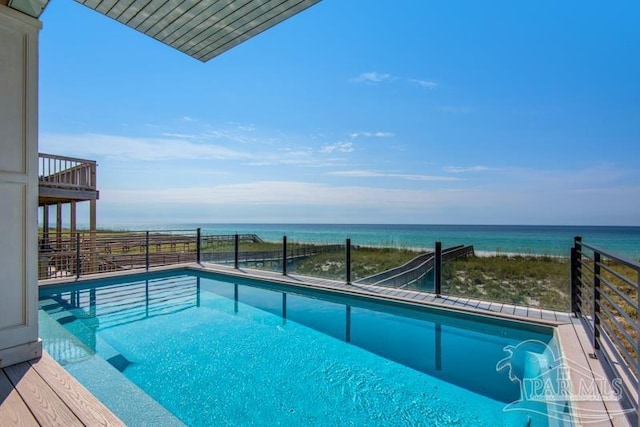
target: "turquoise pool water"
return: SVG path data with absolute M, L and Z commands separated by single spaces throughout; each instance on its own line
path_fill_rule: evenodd
M 506 370 L 498 371 L 495 366 L 506 357 L 505 348 L 531 339 L 540 344 L 512 367 L 517 375 L 539 375 L 542 369 L 551 369 L 554 358 L 548 351 L 556 345 L 550 328 L 440 311 L 403 308 L 367 301 L 295 291 L 277 285 L 214 275 L 175 272 L 170 274 L 141 275 L 40 289 L 40 329 L 46 350 L 129 425 L 171 424 L 206 425 L 405 425 L 542 426 L 557 422 L 558 411 L 543 403 L 524 403 L 524 410 L 504 411 L 506 405 L 520 398 L 519 382 L 510 380 Z

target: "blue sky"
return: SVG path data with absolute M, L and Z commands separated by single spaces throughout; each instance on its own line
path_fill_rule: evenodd
M 70 0 L 52 1 L 41 18 L 44 26 L 40 39 L 40 151 L 98 160 L 98 224 L 213 222 L 630 225 L 640 225 L 640 35 L 640 1 L 402 1 L 326 0 L 204 64 Z

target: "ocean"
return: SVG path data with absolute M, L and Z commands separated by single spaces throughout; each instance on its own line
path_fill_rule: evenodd
M 501 225 L 405 225 L 383 224 L 165 224 L 161 225 L 130 226 L 116 225 L 103 227 L 110 229 L 143 230 L 183 230 L 201 228 L 203 234 L 256 234 L 267 241 L 280 241 L 285 234 L 289 241 L 316 243 L 339 243 L 350 237 L 353 245 L 393 247 L 420 249 L 432 249 L 436 241 L 441 241 L 444 247 L 459 245 L 473 245 L 476 251 L 494 253 L 511 253 L 562 256 L 568 256 L 575 236 L 581 236 L 585 242 L 610 252 L 635 260 L 640 260 L 640 227 L 620 226 L 523 226 Z

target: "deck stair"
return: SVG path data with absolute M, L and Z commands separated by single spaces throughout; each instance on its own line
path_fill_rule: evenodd
M 433 270 L 435 262 L 435 252 L 427 252 L 419 255 L 410 261 L 400 266 L 355 281 L 355 283 L 372 285 L 385 286 L 396 288 L 403 288 L 424 278 L 427 274 Z M 474 250 L 473 246 L 469 246 L 459 245 L 442 250 L 442 261 L 444 262 L 461 257 L 469 256 L 474 254 Z

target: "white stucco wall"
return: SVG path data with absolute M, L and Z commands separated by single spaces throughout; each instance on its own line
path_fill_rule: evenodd
M 41 345 L 38 341 L 37 279 L 38 138 L 37 110 L 38 94 L 38 36 L 41 25 L 37 20 L 0 4 L 0 367 L 37 357 L 41 354 Z

